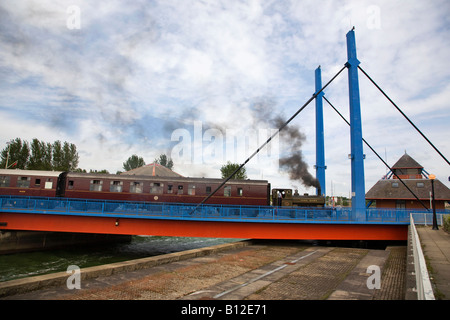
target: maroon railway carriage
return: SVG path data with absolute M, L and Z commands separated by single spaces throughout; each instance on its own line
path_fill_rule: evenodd
M 0 169 L 0 195 L 11 195 L 47 197 L 55 197 L 59 177 L 62 172 L 30 170 L 6 169 Z
M 2 169 L 0 173 L 0 195 L 14 195 L 95 199 L 130 201 L 191 203 L 199 203 L 219 186 L 224 181 L 220 179 L 177 177 L 168 177 L 83 173 L 21 170 L 8 170 Z M 264 180 L 230 180 L 208 200 L 207 204 L 266 205 L 270 205 L 270 184 Z

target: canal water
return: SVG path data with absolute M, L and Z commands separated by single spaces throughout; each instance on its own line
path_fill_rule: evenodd
M 35 252 L 0 255 L 0 282 L 26 277 L 39 275 L 57 272 L 66 271 L 69 265 L 75 265 L 82 268 L 141 258 L 194 249 L 243 240 L 241 239 L 205 238 L 179 237 L 141 236 L 132 236 L 132 242 L 93 246 L 76 246 L 63 249 Z

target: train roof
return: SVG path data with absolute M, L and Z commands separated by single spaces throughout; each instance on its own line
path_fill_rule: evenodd
M 106 174 L 92 173 L 72 172 L 68 172 L 68 177 L 79 178 L 104 179 L 115 180 L 140 181 L 170 182 L 203 183 L 219 183 L 223 182 L 223 179 L 217 178 L 191 177 L 186 177 L 178 176 L 168 177 L 144 175 L 128 175 Z M 57 177 L 64 171 L 27 170 L 19 169 L 0 169 L 0 175 L 32 176 L 40 176 Z M 227 184 L 238 184 L 242 185 L 249 184 L 254 185 L 261 184 L 268 185 L 268 180 L 238 180 L 232 179 L 227 182 Z
M 70 172 L 67 177 L 74 177 L 72 178 L 81 177 L 89 177 L 93 179 L 105 179 L 116 180 L 139 181 L 143 181 L 168 182 L 177 182 L 208 183 L 221 183 L 225 179 L 215 178 L 193 177 L 174 176 L 170 177 L 157 176 L 143 175 L 123 175 L 109 174 L 87 173 Z M 232 179 L 227 182 L 227 184 L 253 184 L 268 184 L 268 180 L 240 180 Z
M 54 171 L 34 170 L 13 169 L 0 169 L 0 175 L 8 175 L 29 176 L 46 176 L 57 177 L 63 172 L 61 171 Z

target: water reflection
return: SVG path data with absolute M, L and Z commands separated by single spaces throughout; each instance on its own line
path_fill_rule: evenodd
M 48 251 L 25 253 L 9 254 L 0 256 L 0 282 L 26 277 L 56 272 L 66 271 L 68 265 L 76 265 L 81 268 L 147 257 L 193 249 L 238 241 L 242 239 L 202 238 L 176 237 L 144 236 L 134 236 L 131 242 L 127 243 L 123 243 L 93 246 L 75 246 L 62 249 Z

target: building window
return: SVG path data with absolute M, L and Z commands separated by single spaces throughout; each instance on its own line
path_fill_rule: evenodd
M 424 183 L 422 182 L 417 182 L 416 186 L 419 188 L 423 188 L 424 187 Z
M 90 191 L 102 191 L 102 187 L 103 181 L 101 180 L 91 180 L 90 183 Z
M 243 196 L 243 189 L 241 188 L 237 188 L 237 195 L 239 196 Z
M 188 195 L 195 195 L 195 185 L 189 184 L 188 187 Z
M 168 185 L 167 193 L 170 194 L 174 193 L 173 192 L 173 185 Z
M 68 183 L 68 189 L 70 190 L 74 188 L 74 181 L 73 180 L 69 180 Z
M 130 185 L 130 192 L 133 193 L 142 193 L 143 191 L 143 183 L 141 182 L 131 182 Z
M 9 187 L 10 185 L 10 177 L 8 176 L 1 176 L 0 179 L 0 187 Z
M 406 201 L 404 200 L 396 200 L 396 208 L 399 209 L 405 209 L 406 207 Z
M 17 183 L 17 187 L 22 188 L 29 188 L 30 184 L 30 182 L 31 178 L 29 177 L 19 177 Z
M 394 188 L 398 188 L 399 186 L 398 182 L 392 182 L 392 187 Z
M 110 192 L 122 192 L 122 190 L 123 182 L 121 181 L 111 181 L 110 184 Z
M 230 197 L 231 195 L 231 186 L 225 186 L 224 191 L 224 196 L 226 197 Z

